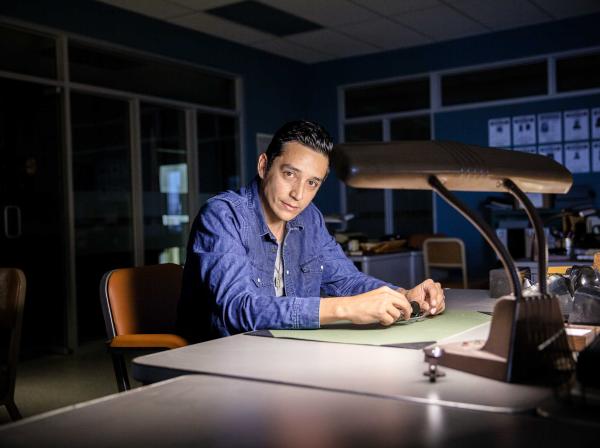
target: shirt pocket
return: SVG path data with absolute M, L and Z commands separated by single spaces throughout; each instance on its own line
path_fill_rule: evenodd
M 253 266 L 252 272 L 252 276 L 251 280 L 255 287 L 258 288 L 261 293 L 266 293 L 273 296 L 273 289 L 274 285 L 273 281 L 274 271 L 269 271 L 258 269 Z M 271 290 L 267 291 L 262 288 L 271 287 Z
M 297 295 L 307 297 L 313 297 L 320 296 L 320 290 L 323 271 L 324 267 L 322 257 L 316 257 L 306 261 L 300 265 L 300 275 L 301 289 Z

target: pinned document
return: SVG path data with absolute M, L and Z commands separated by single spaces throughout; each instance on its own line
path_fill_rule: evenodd
M 569 143 L 565 145 L 565 165 L 567 169 L 573 173 L 586 173 L 590 171 L 590 148 L 588 142 L 581 142 L 577 143 Z
M 564 114 L 565 141 L 570 141 L 585 140 L 589 139 L 589 113 L 588 109 L 581 109 L 579 110 L 565 111 Z
M 488 120 L 488 134 L 489 146 L 498 148 L 511 146 L 511 120 L 508 116 L 504 118 L 497 118 Z
M 600 139 L 600 108 L 594 108 L 593 110 L 592 108 L 591 121 L 592 135 L 592 139 Z
M 562 127 L 561 112 L 553 112 L 551 113 L 542 113 L 537 116 L 538 130 L 538 143 L 557 143 L 562 141 Z
M 524 145 L 531 145 L 536 143 L 536 134 L 535 123 L 536 119 L 535 115 L 526 115 L 524 116 L 517 116 L 512 118 L 513 146 Z
M 560 164 L 564 164 L 563 157 L 563 148 L 562 144 L 553 144 L 551 145 L 539 145 L 538 150 L 539 154 L 544 155 L 551 158 Z
M 595 172 L 600 172 L 600 141 L 596 141 L 592 143 L 592 171 Z

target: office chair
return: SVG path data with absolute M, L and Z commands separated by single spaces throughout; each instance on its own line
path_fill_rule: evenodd
M 21 270 L 13 268 L 0 268 L 0 405 L 4 405 L 7 409 L 10 417 L 13 421 L 21 419 L 21 415 L 14 401 L 16 374 L 20 342 L 26 287 L 26 279 L 24 274 Z
M 426 278 L 431 278 L 431 269 L 453 269 L 460 268 L 462 272 L 462 285 L 459 283 L 453 284 L 451 281 L 443 286 L 468 288 L 465 248 L 463 241 L 459 238 L 439 237 L 427 238 L 423 243 L 423 254 L 425 274 Z
M 112 358 L 118 390 L 123 391 L 131 389 L 125 361 L 125 354 L 141 354 L 181 347 L 188 344 L 185 339 L 175 334 L 177 306 L 180 294 L 183 270 L 181 266 L 171 263 L 156 265 L 118 269 L 107 272 L 103 277 L 100 284 L 100 297 L 108 339 L 107 346 Z

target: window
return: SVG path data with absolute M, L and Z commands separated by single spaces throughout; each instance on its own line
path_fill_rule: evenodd
M 431 192 L 396 190 L 387 192 L 380 189 L 358 189 L 346 186 L 347 212 L 354 214 L 354 218 L 348 222 L 347 231 L 364 233 L 368 238 L 378 239 L 388 234 L 400 234 L 405 236 L 411 233 L 429 231 L 432 227 L 431 204 Z M 430 86 L 429 77 L 379 84 L 375 86 L 357 87 L 347 88 L 344 93 L 346 118 L 361 118 L 373 115 L 383 115 L 416 110 L 430 109 Z M 429 140 L 431 133 L 430 114 L 393 118 L 386 118 L 365 122 L 344 124 L 345 142 L 357 142 L 399 140 Z
M 431 132 L 430 115 L 425 115 L 423 116 L 419 116 L 394 119 L 390 121 L 390 138 L 392 141 L 397 140 L 430 140 Z
M 482 70 L 446 75 L 442 77 L 442 106 L 448 106 L 470 103 L 490 101 L 547 94 L 547 65 L 544 61 L 534 63 Z
M 356 216 L 348 222 L 348 231 L 364 233 L 369 238 L 379 238 L 385 234 L 384 215 L 384 190 L 378 189 L 359 189 L 350 187 L 346 187 L 347 202 L 348 210 Z M 378 141 L 383 141 L 382 124 L 381 120 L 373 122 L 356 124 L 349 124 L 345 126 L 345 142 L 351 142 Z
M 423 109 L 429 108 L 430 101 L 429 88 L 429 77 L 386 84 L 379 84 L 375 86 L 359 87 L 346 89 L 345 94 L 345 103 L 346 117 L 350 118 L 363 116 L 387 114 L 389 113 Z
M 2 26 L 0 29 L 0 69 L 30 75 L 56 79 L 57 76 L 56 51 L 56 43 L 54 38 L 44 36 L 15 28 Z
M 563 92 L 595 88 L 600 87 L 600 54 L 596 53 L 565 58 L 557 60 L 556 64 L 557 76 L 557 92 Z
M 379 141 L 383 141 L 382 126 L 381 121 L 364 123 L 350 124 L 345 126 L 345 142 L 356 142 Z
M 181 264 L 185 259 L 185 249 L 188 233 L 189 214 L 188 209 L 188 172 L 186 142 L 186 124 L 184 111 L 151 104 L 141 103 L 141 136 L 144 228 L 144 259 L 146 264 L 153 264 L 170 262 Z
M 196 103 L 208 106 L 230 109 L 235 109 L 235 83 L 234 79 L 203 72 L 191 66 L 146 58 L 91 46 L 73 41 L 69 46 L 70 77 L 73 82 L 102 86 L 114 89 Z
M 237 189 L 240 185 L 240 164 L 238 147 L 237 118 L 230 116 L 223 116 L 211 114 L 197 113 L 197 120 L 198 159 L 199 187 L 201 202 L 222 191 L 229 189 Z

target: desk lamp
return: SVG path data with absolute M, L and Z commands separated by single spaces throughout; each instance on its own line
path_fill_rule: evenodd
M 539 292 L 534 295 L 524 295 L 514 261 L 491 227 L 477 214 L 471 210 L 451 191 L 509 192 L 522 204 L 534 229 L 540 273 L 545 273 L 547 269 L 548 252 L 542 222 L 533 205 L 525 193 L 566 193 L 572 185 L 572 176 L 566 168 L 548 157 L 521 152 L 496 149 L 445 141 L 404 141 L 400 142 L 354 143 L 337 145 L 332 156 L 332 164 L 339 178 L 351 187 L 385 189 L 428 189 L 434 191 L 472 223 L 495 251 L 507 272 L 513 294 L 500 298 L 494 308 L 488 341 L 439 344 L 425 348 L 425 359 L 452 368 L 507 382 L 555 385 L 565 384 L 572 376 L 574 363 L 565 332 L 562 315 L 556 298 L 547 294 L 546 275 L 540 274 Z

